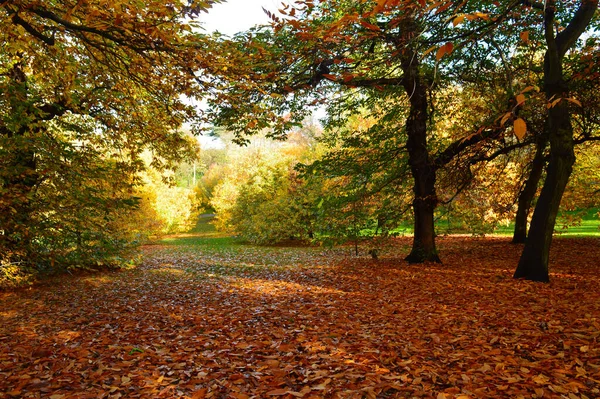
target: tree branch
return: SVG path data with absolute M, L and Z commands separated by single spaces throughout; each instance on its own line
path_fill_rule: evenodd
M 469 160 L 470 164 L 475 164 L 481 162 L 490 161 L 496 158 L 501 155 L 507 154 L 516 149 L 525 147 L 533 143 L 529 141 L 523 141 L 500 149 L 493 153 L 487 156 L 482 156 Z
M 504 127 L 496 127 L 496 128 L 484 130 L 479 133 L 474 134 L 466 138 L 459 139 L 452 143 L 434 159 L 434 165 L 438 168 L 442 167 L 449 163 L 453 158 L 467 148 L 487 139 L 496 137 L 507 129 Z
M 153 50 L 165 50 L 165 48 L 161 48 L 153 42 L 148 45 L 142 46 L 135 45 L 132 40 L 127 40 L 110 33 L 107 31 L 91 27 L 70 22 L 62 18 L 50 11 L 38 8 L 32 8 L 31 12 L 45 19 L 48 19 L 74 32 L 80 32 L 91 33 L 99 36 L 114 42 L 125 47 L 127 47 L 137 52 L 143 52 Z
M 538 10 L 543 11 L 545 10 L 545 5 L 544 3 L 540 3 L 528 0 L 522 0 L 521 3 L 522 4 L 526 6 L 531 7 Z
M 573 46 L 580 36 L 584 33 L 598 8 L 599 0 L 581 0 L 581 3 L 573 18 L 567 27 L 557 35 L 556 42 L 559 53 L 561 57 Z
M 55 42 L 55 38 L 46 36 L 38 31 L 31 25 L 26 21 L 20 17 L 17 13 L 13 13 L 12 20 L 13 23 L 22 27 L 29 33 L 33 36 L 44 42 L 46 44 L 50 46 L 54 46 Z
M 43 113 L 38 119 L 41 120 L 48 121 L 56 117 L 64 115 L 67 111 L 71 110 L 66 104 L 58 103 L 54 103 L 50 104 L 45 104 L 37 108 Z

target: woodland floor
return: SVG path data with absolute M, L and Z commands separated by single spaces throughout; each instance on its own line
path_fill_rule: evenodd
M 600 239 L 556 239 L 553 244 L 550 285 L 511 279 L 521 248 L 510 244 L 508 238 L 439 237 L 439 247 L 444 265 L 409 266 L 401 257 L 410 243 L 409 238 L 397 239 L 395 250 L 388 250 L 380 260 L 350 256 L 350 249 L 328 250 L 321 248 L 261 248 L 237 245 L 216 245 L 190 237 L 174 245 L 156 245 L 143 248 L 144 261 L 138 268 L 114 273 L 64 278 L 34 288 L 0 293 L 0 398 L 296 398 L 600 398 Z

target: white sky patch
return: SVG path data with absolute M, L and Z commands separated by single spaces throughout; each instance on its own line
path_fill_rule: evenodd
M 239 32 L 245 31 L 252 27 L 257 25 L 268 24 L 270 21 L 263 8 L 278 16 L 279 14 L 278 9 L 283 8 L 283 5 L 293 2 L 289 0 L 229 0 L 222 3 L 216 4 L 206 13 L 201 14 L 199 19 L 206 34 L 217 31 L 230 37 Z M 203 135 L 198 138 L 201 144 L 202 148 L 219 148 L 223 146 L 222 140 L 207 135 Z M 319 109 L 314 116 L 318 119 L 323 118 L 325 113 L 323 109 Z
M 282 7 L 282 2 L 277 0 L 230 0 L 223 3 L 214 5 L 207 13 L 201 15 L 200 20 L 207 33 L 216 31 L 231 36 L 241 31 L 244 31 L 256 25 L 269 23 L 269 19 L 263 10 L 263 7 L 271 12 L 277 14 L 277 9 Z

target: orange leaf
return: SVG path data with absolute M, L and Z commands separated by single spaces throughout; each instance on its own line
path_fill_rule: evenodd
M 558 98 L 550 102 L 546 105 L 548 109 L 555 107 L 562 99 L 563 98 Z
M 504 125 L 508 119 L 512 116 L 512 112 L 508 112 L 506 113 L 505 113 L 501 120 L 501 121 L 500 125 L 503 126 L 505 126 Z
M 522 94 L 518 94 L 516 97 L 517 105 L 519 105 L 523 104 L 526 100 L 525 96 Z
M 284 389 L 277 389 L 267 392 L 268 397 L 269 396 L 282 396 L 287 394 L 288 392 L 288 390 Z
M 192 393 L 192 399 L 204 399 L 206 396 L 207 392 L 207 388 L 202 388 Z
M 380 31 L 380 30 L 379 26 L 372 24 L 366 21 L 361 21 L 360 24 L 366 28 L 372 30 L 376 31 Z
M 381 10 L 384 9 L 387 2 L 387 0 L 378 0 L 377 9 L 377 10 Z
M 523 139 L 527 131 L 527 126 L 525 121 L 521 118 L 517 118 L 514 122 L 513 126 L 515 135 L 519 140 Z
M 447 54 L 449 54 L 452 52 L 453 48 L 453 45 L 450 41 L 443 46 L 439 48 L 436 54 L 436 58 L 438 61 Z
M 435 48 L 435 46 L 433 46 L 427 49 L 427 50 L 423 52 L 422 56 L 424 57 L 434 50 Z
M 460 15 L 455 18 L 454 18 L 452 22 L 455 27 L 458 25 L 463 22 L 466 16 L 467 15 L 464 14 Z
M 537 92 L 539 92 L 539 87 L 535 86 L 529 86 L 527 87 L 520 92 L 522 93 L 526 93 L 530 91 L 535 90 Z
M 426 8 L 424 12 L 426 13 L 432 10 L 442 4 L 443 4 L 443 1 L 439 1 L 430 5 Z
M 530 43 L 529 42 L 529 31 L 524 31 L 520 33 L 520 37 L 522 41 L 526 44 Z

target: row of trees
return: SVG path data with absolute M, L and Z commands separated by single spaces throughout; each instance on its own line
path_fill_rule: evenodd
M 514 181 L 510 174 L 522 177 L 515 241 L 523 241 L 528 213 L 543 175 L 544 179 L 523 252 L 515 277 L 548 282 L 548 253 L 559 207 L 575 162 L 575 145 L 598 138 L 598 77 L 597 0 L 532 2 L 524 0 L 501 3 L 494 2 L 364 1 L 305 1 L 280 10 L 283 17 L 273 16 L 273 25 L 237 36 L 237 49 L 251 54 L 238 68 L 244 69 L 227 93 L 236 94 L 214 105 L 218 123 L 238 133 L 239 141 L 271 124 L 273 137 L 280 137 L 289 125 L 304 119 L 309 105 L 322 105 L 328 109 L 327 129 L 341 131 L 339 147 L 317 164 L 325 172 L 344 170 L 348 179 L 368 196 L 389 196 L 410 174 L 413 194 L 414 244 L 407 260 L 413 262 L 440 261 L 435 245 L 434 214 L 440 202 L 437 180 L 459 192 L 494 169 Z M 373 121 L 364 129 L 343 133 L 348 119 L 360 113 Z M 383 208 L 390 214 L 398 213 L 397 205 L 390 202 Z M 509 173 L 497 164 L 511 165 Z
M 330 244 L 371 239 L 370 248 L 377 248 L 387 237 L 413 232 L 411 211 L 412 193 L 408 167 L 404 166 L 404 179 L 399 178 L 384 187 L 380 184 L 386 176 L 373 162 L 373 157 L 381 158 L 373 149 L 366 149 L 373 141 L 364 130 L 372 123 L 359 115 L 348 119 L 345 131 L 324 131 L 311 123 L 289 133 L 288 140 L 281 142 L 254 136 L 245 147 L 229 144 L 220 149 L 205 150 L 198 168 L 198 192 L 202 196 L 204 209 L 216 213 L 216 224 L 219 229 L 232 233 L 249 242 L 268 245 L 293 240 Z M 478 235 L 491 233 L 514 221 L 521 189 L 528 176 L 527 164 L 531 157 L 531 149 L 525 147 L 472 169 L 467 184 L 453 180 L 456 173 L 453 168 L 441 170 L 436 189 L 441 202 L 435 213 L 437 234 L 463 233 Z M 578 211 L 598 207 L 598 168 L 600 160 L 599 148 L 591 142 L 578 149 L 578 158 L 570 184 L 563 199 L 559 230 L 580 223 L 583 213 Z M 357 143 L 351 147 L 345 134 L 353 134 Z M 230 143 L 229 135 L 223 134 L 223 143 Z

